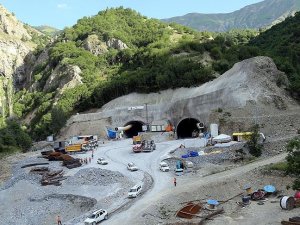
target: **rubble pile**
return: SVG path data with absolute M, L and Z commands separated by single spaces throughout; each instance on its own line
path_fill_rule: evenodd
M 69 155 L 61 153 L 62 152 L 50 152 L 47 154 L 45 154 L 42 156 L 50 161 L 63 161 L 63 166 L 65 166 L 69 169 L 76 168 L 76 167 L 80 167 L 82 165 L 80 161 L 80 159 L 76 159 Z
M 30 170 L 31 173 L 36 173 L 40 175 L 42 175 L 42 177 L 41 182 L 40 180 L 42 186 L 51 185 L 59 186 L 61 185 L 61 181 L 66 179 L 66 177 L 63 177 L 63 172 L 62 168 L 61 170 L 54 171 L 50 171 L 48 167 L 35 167 Z

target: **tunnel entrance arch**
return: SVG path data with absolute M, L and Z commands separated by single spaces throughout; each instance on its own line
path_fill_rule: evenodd
M 140 132 L 144 131 L 142 130 L 142 126 L 146 124 L 145 123 L 141 121 L 131 121 L 127 122 L 124 126 L 130 125 L 133 126 L 129 129 L 124 131 L 125 136 L 128 138 L 132 138 L 133 136 L 137 136 L 139 132 Z
M 197 126 L 197 123 L 199 123 L 199 120 L 194 118 L 186 118 L 182 120 L 178 123 L 176 130 L 178 139 L 191 138 L 193 137 L 193 133 L 196 129 L 197 132 L 199 129 Z

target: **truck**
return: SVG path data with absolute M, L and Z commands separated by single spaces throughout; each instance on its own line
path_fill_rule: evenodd
M 151 152 L 156 149 L 156 146 L 153 140 L 144 140 L 139 144 L 135 144 L 132 149 L 134 150 L 132 151 L 136 153 L 143 152 Z
M 96 143 L 98 142 L 94 140 L 94 136 L 92 135 L 87 135 L 83 136 L 75 136 L 71 138 L 70 138 L 65 147 L 65 151 L 68 152 L 76 152 L 85 151 L 90 149 L 90 143 Z M 96 147 L 96 144 L 95 145 Z

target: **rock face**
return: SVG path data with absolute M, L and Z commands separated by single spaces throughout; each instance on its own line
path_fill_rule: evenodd
M 81 74 L 81 70 L 78 66 L 68 65 L 58 65 L 51 74 L 46 83 L 44 87 L 43 91 L 47 92 L 51 90 L 54 90 L 59 89 L 58 93 L 61 94 L 66 90 L 74 87 L 77 85 L 82 83 L 82 79 L 80 75 Z
M 83 43 L 83 47 L 88 51 L 97 56 L 105 53 L 108 52 L 108 48 L 113 48 L 119 50 L 127 49 L 128 47 L 127 45 L 120 40 L 118 39 L 112 38 L 105 42 L 100 41 L 97 35 L 93 34 L 88 36 Z
M 4 8 L 1 4 L 0 7 L 0 28 L 1 32 L 19 39 L 25 39 L 29 40 L 32 38 L 31 37 L 28 31 L 25 29 L 23 24 L 17 20 L 15 16 Z
M 68 127 L 63 131 L 66 136 L 76 135 L 71 132 L 78 132 L 92 134 L 98 134 L 105 130 L 105 126 L 115 127 L 125 125 L 132 121 L 140 121 L 146 124 L 146 116 L 150 124 L 156 124 L 156 121 L 170 121 L 177 127 L 180 122 L 187 118 L 192 118 L 202 122 L 209 127 L 209 123 L 220 124 L 226 120 L 232 121 L 232 128 L 242 129 L 253 123 L 255 115 L 260 118 L 260 123 L 264 124 L 266 131 L 272 129 L 268 126 L 273 121 L 279 121 L 277 125 L 272 124 L 273 129 L 280 131 L 288 124 L 294 124 L 289 129 L 290 133 L 295 133 L 298 125 L 300 128 L 300 110 L 299 105 L 286 94 L 285 91 L 277 86 L 277 80 L 281 77 L 285 77 L 285 74 L 279 71 L 273 61 L 267 57 L 257 57 L 235 64 L 233 68 L 214 80 L 196 88 L 181 88 L 173 90 L 160 91 L 160 93 L 142 94 L 133 93 L 116 99 L 103 106 L 98 113 L 82 114 L 73 116 L 68 122 Z M 129 110 L 130 107 L 143 105 L 148 102 L 148 116 L 144 110 Z M 277 118 L 280 114 L 285 120 Z M 224 113 L 218 113 L 219 108 Z
M 10 117 L 13 113 L 12 108 L 12 98 L 14 90 L 14 86 L 20 85 L 24 80 L 25 72 L 24 61 L 26 56 L 34 49 L 35 45 L 30 41 L 31 39 L 30 32 L 25 28 L 23 24 L 16 19 L 13 15 L 0 5 L 0 84 L 0 106 L 2 113 L 2 117 L 7 113 Z
M 91 35 L 84 41 L 83 46 L 84 48 L 89 51 L 93 54 L 96 55 L 100 55 L 107 52 L 108 51 L 107 46 L 107 45 L 99 40 L 97 35 Z
M 118 50 L 122 50 L 128 48 L 128 46 L 120 40 L 114 38 L 110 38 L 112 39 L 109 39 L 106 43 L 109 48 L 113 48 Z

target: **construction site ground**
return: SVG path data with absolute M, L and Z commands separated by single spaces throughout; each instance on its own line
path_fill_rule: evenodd
M 37 225 L 43 224 L 48 225 L 56 224 L 56 216 L 60 215 L 65 225 L 82 225 L 85 218 L 94 210 L 103 208 L 109 211 L 109 219 L 100 224 L 174 224 L 178 222 L 188 223 L 189 221 L 175 217 L 175 213 L 184 205 L 180 203 L 201 199 L 210 199 L 225 200 L 242 192 L 244 184 L 251 184 L 254 190 L 269 184 L 274 185 L 277 189 L 282 191 L 281 195 L 293 195 L 293 190 L 286 190 L 286 186 L 292 182 L 293 178 L 268 172 L 263 166 L 284 160 L 286 153 L 276 154 L 282 150 L 282 146 L 277 147 L 281 149 L 276 152 L 276 139 L 273 146 L 270 141 L 265 145 L 274 150 L 260 159 L 251 162 L 235 163 L 227 161 L 222 164 L 202 163 L 197 170 L 191 170 L 182 176 L 176 176 L 178 186 L 174 187 L 173 180 L 175 176 L 173 165 L 170 172 L 160 172 L 159 163 L 163 160 L 172 156 L 172 152 L 180 146 L 183 140 L 176 140 L 157 143 L 157 150 L 147 153 L 133 153 L 131 139 L 115 141 L 107 141 L 96 149 L 91 163 L 71 170 L 64 168 L 64 175 L 68 178 L 63 181 L 61 186 L 41 186 L 40 182 L 41 176 L 29 174 L 30 168 L 21 168 L 22 165 L 38 162 L 48 162 L 42 158 L 38 158 L 40 151 L 14 155 L 3 161 L 2 166 L 6 171 L 1 171 L 2 185 L 0 189 L 0 210 L 1 214 L 0 224 Z M 299 216 L 299 209 L 288 211 L 280 209 L 279 199 L 275 197 L 268 199 L 263 205 L 259 205 L 255 202 L 244 208 L 240 207 L 236 202 L 241 202 L 240 195 L 219 207 L 224 207 L 225 213 L 209 220 L 207 224 L 280 224 L 281 219 L 287 219 L 292 216 Z M 143 184 L 143 193 L 135 199 L 127 199 L 128 189 L 139 183 Z M 131 173 L 126 167 L 128 162 L 134 162 L 140 170 Z M 49 162 L 50 169 L 62 169 L 61 162 Z M 103 157 L 108 161 L 108 165 L 100 165 L 96 162 L 99 157 Z M 91 152 L 83 154 L 77 154 L 73 157 L 84 158 L 91 158 Z M 190 221 L 197 222 L 197 218 Z

